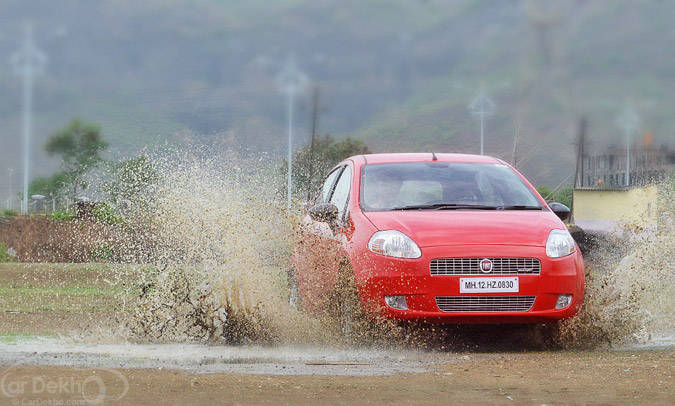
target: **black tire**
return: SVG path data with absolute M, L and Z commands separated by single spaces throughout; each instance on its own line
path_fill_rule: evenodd
M 348 260 L 343 260 L 340 264 L 340 270 L 329 301 L 329 316 L 332 320 L 333 324 L 342 338 L 349 342 L 353 341 L 357 334 L 358 325 L 363 312 L 361 306 L 353 272 Z

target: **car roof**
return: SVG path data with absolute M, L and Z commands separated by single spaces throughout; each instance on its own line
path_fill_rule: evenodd
M 428 152 L 424 153 L 386 153 L 361 155 L 352 157 L 352 159 L 356 159 L 361 158 L 362 163 L 369 164 L 415 162 L 431 162 L 435 161 L 442 162 L 482 163 L 503 163 L 501 160 L 490 156 L 465 154 L 445 153 L 435 153 Z

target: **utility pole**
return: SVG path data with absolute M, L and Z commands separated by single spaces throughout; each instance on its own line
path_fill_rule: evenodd
M 520 130 L 520 113 L 518 112 L 517 111 L 516 116 L 514 128 L 514 142 L 512 156 L 512 164 L 514 168 L 517 168 L 518 140 L 519 142 Z
M 303 90 L 306 85 L 308 80 L 306 75 L 297 68 L 294 57 L 290 57 L 287 62 L 285 67 L 279 74 L 277 78 L 280 91 L 286 94 L 287 98 L 288 108 L 287 114 L 288 122 L 288 171 L 287 188 L 288 208 L 290 212 L 292 204 L 292 162 L 293 152 L 292 148 L 293 128 L 293 111 L 295 95 Z
M 469 106 L 471 114 L 478 116 L 480 120 L 480 154 L 484 156 L 484 122 L 485 118 L 493 114 L 495 109 L 495 104 L 486 94 L 483 86 L 481 86 L 477 94 Z
M 35 74 L 41 73 L 46 61 L 46 56 L 38 49 L 34 46 L 32 25 L 28 22 L 24 28 L 23 46 L 12 55 L 10 61 L 14 68 L 16 74 L 20 76 L 22 80 L 23 106 L 23 144 L 24 154 L 23 187 L 23 197 L 21 207 L 21 213 L 26 214 L 28 210 L 28 189 L 30 162 L 30 150 L 32 102 L 33 80 Z
M 14 169 L 12 168 L 8 168 L 8 173 L 9 173 L 8 177 L 9 183 L 9 195 L 7 201 L 7 209 L 12 209 L 13 187 L 12 188 L 13 177 L 13 173 Z
M 318 120 L 319 89 L 318 85 L 314 85 L 313 89 L 312 106 L 313 106 L 312 113 L 312 125 L 310 147 L 309 161 L 308 176 L 308 183 L 307 200 L 309 201 L 311 198 L 312 189 L 313 173 L 313 165 L 315 142 Z
M 621 114 L 617 118 L 616 123 L 624 132 L 626 139 L 626 157 L 625 180 L 625 186 L 631 186 L 630 171 L 630 146 L 632 133 L 638 128 L 640 120 L 639 116 L 632 106 L 627 102 Z
M 586 138 L 587 120 L 583 115 L 579 121 L 579 130 L 577 142 L 576 161 L 575 177 L 574 186 L 577 187 L 584 187 L 584 158 L 585 152 L 584 152 L 586 140 L 584 139 Z

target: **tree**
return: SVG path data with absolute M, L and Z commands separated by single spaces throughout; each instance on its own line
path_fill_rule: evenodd
M 61 195 L 67 182 L 67 178 L 65 174 L 61 172 L 58 172 L 49 177 L 37 177 L 32 180 L 29 186 L 29 196 L 36 194 L 40 194 L 40 195 L 57 197 Z
M 74 118 L 67 126 L 53 134 L 46 143 L 45 149 L 50 156 L 61 155 L 61 173 L 65 179 L 64 185 L 73 199 L 77 198 L 78 189 L 86 189 L 88 185 L 84 177 L 88 171 L 97 166 L 102 160 L 100 153 L 109 145 L 102 139 L 100 127 L 95 124 L 82 122 Z
M 308 192 L 311 194 L 316 192 L 323 182 L 323 178 L 331 168 L 344 159 L 350 156 L 370 153 L 370 151 L 363 141 L 353 138 L 349 138 L 339 141 L 336 140 L 329 135 L 319 136 L 315 139 L 313 152 L 310 145 L 305 146 L 299 149 L 294 153 L 293 164 L 293 183 L 296 196 L 307 196 Z M 283 164 L 282 173 L 286 175 L 287 162 Z
M 150 186 L 158 181 L 159 176 L 152 162 L 145 156 L 141 156 L 112 164 L 111 179 L 103 184 L 103 189 L 108 195 L 110 199 L 113 203 L 118 204 L 123 200 L 127 200 L 138 205 L 142 203 L 142 201 Z

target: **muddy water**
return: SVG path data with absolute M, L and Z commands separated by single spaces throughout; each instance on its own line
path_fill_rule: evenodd
M 151 191 L 152 206 L 131 220 L 150 228 L 154 247 L 152 267 L 132 288 L 141 287 L 142 295 L 127 309 L 126 320 L 133 340 L 183 342 L 213 340 L 231 343 L 273 343 L 320 340 L 324 333 L 319 322 L 303 315 L 290 305 L 289 273 L 296 214 L 286 212 L 278 193 L 281 189 L 273 180 L 278 178 L 277 168 L 271 167 L 267 159 L 245 160 L 231 153 L 206 157 L 177 155 L 156 159 L 155 163 L 161 178 Z
M 568 347 L 591 347 L 604 344 L 673 345 L 675 341 L 675 208 L 673 203 L 675 196 L 675 180 L 671 177 L 670 181 L 660 185 L 658 228 L 627 227 L 622 238 L 606 239 L 586 256 L 587 274 L 586 282 L 587 286 L 585 305 L 578 316 L 563 323 L 559 332 L 560 343 Z
M 153 163 L 162 177 L 150 190 L 151 207 L 135 213 L 131 220 L 146 227 L 153 241 L 152 267 L 138 280 L 131 281 L 130 286 L 142 292 L 135 301 L 129 302 L 122 313 L 129 340 L 135 342 L 212 342 L 234 344 L 276 344 L 343 345 L 346 341 L 331 321 L 301 313 L 291 305 L 290 257 L 300 217 L 299 212 L 286 212 L 278 170 L 267 159 L 246 157 L 230 152 L 210 154 L 173 153 L 154 158 Z M 675 252 L 672 221 L 664 221 L 658 231 L 635 233 L 621 241 L 612 241 L 599 249 L 604 254 L 588 256 L 586 304 L 579 316 L 556 326 L 517 332 L 503 342 L 504 349 L 517 345 L 547 347 L 594 347 L 600 345 L 672 340 L 674 326 Z M 368 346 L 370 337 L 378 337 L 377 346 L 449 349 L 461 347 L 479 350 L 490 343 L 490 331 L 467 328 L 404 330 L 390 324 L 376 323 L 377 333 L 367 332 L 355 344 Z M 672 207 L 666 207 L 662 216 L 674 218 Z
M 441 363 L 452 363 L 464 360 L 461 355 L 421 353 L 404 351 L 364 349 L 334 349 L 323 347 L 281 345 L 272 347 L 187 344 L 84 344 L 61 339 L 33 339 L 11 344 L 0 344 L 0 365 L 50 365 L 63 366 L 74 365 L 101 368 L 130 368 L 175 369 L 201 373 L 231 373 L 293 375 L 385 375 L 424 372 Z

